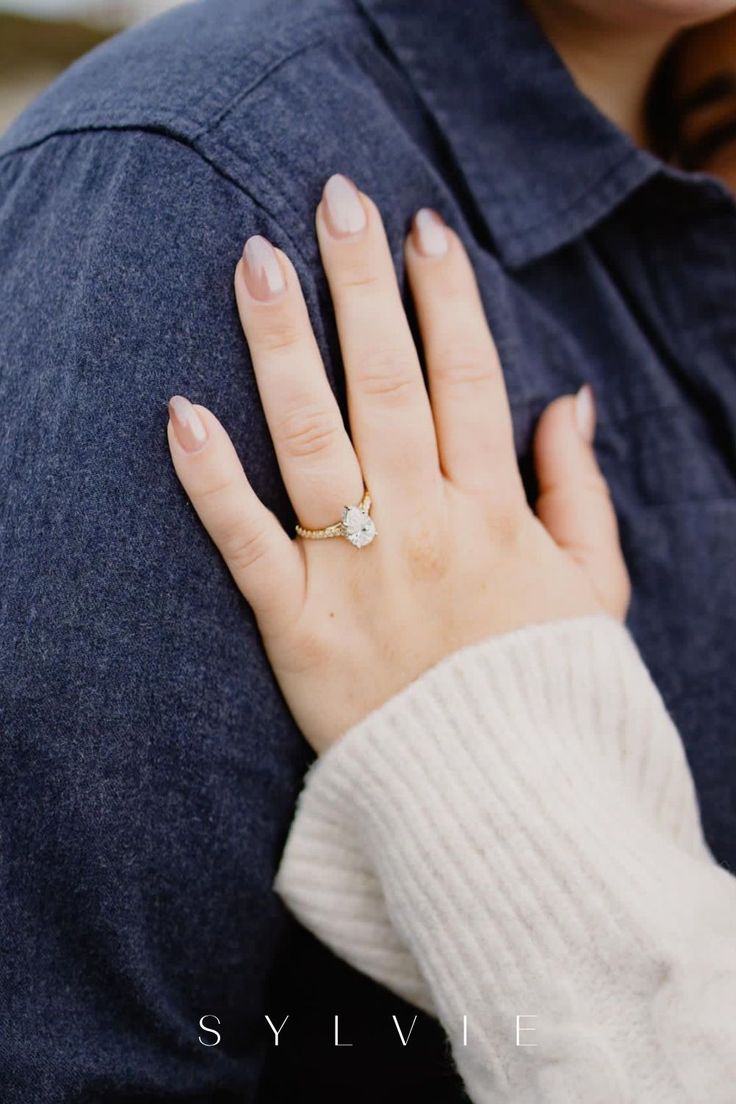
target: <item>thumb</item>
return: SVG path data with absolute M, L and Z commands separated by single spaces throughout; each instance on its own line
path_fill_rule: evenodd
M 630 596 L 630 583 L 619 540 L 617 521 L 606 481 L 599 468 L 592 445 L 595 430 L 596 412 L 592 389 L 586 383 L 576 396 L 564 396 L 547 406 L 539 422 L 534 441 L 534 459 L 540 494 L 536 506 L 537 515 L 552 537 L 585 571 L 605 609 L 622 620 L 625 616 Z

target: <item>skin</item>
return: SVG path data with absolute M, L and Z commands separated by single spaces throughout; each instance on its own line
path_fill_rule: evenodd
M 735 0 L 615 0 L 527 0 L 538 20 L 562 58 L 581 91 L 608 117 L 644 148 L 652 145 L 646 122 L 646 97 L 653 74 L 664 54 L 682 30 L 720 18 L 736 10 Z
M 380 215 L 373 202 L 343 178 L 331 178 L 316 213 L 316 230 L 335 310 L 348 389 L 350 437 L 344 425 L 319 356 L 295 270 L 286 255 L 260 240 L 249 242 L 234 275 L 237 306 L 283 478 L 301 524 L 314 528 L 338 521 L 343 504 L 359 503 L 365 483 L 373 495 L 377 539 L 359 551 L 343 539 L 316 541 L 290 538 L 252 490 L 226 431 L 213 413 L 178 396 L 170 403 L 169 446 L 178 477 L 256 617 L 267 654 L 296 722 L 317 752 L 324 752 L 341 734 L 446 655 L 483 638 L 535 623 L 600 613 L 623 619 L 630 596 L 611 500 L 591 447 L 595 415 L 590 390 L 556 400 L 542 415 L 533 445 L 540 492 L 535 514 L 526 501 L 514 451 L 511 421 L 503 375 L 469 261 L 458 237 L 433 214 L 418 214 L 406 244 L 406 266 L 424 345 L 428 379 L 427 388 L 400 295 Z

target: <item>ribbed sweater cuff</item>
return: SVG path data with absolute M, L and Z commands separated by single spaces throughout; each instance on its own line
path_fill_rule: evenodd
M 600 616 L 530 627 L 470 646 L 452 654 L 350 730 L 309 772 L 277 877 L 276 890 L 302 922 L 349 962 L 458 1029 L 471 1008 L 483 1020 L 484 1046 L 465 1056 L 463 1074 L 482 1100 L 491 1063 L 495 1086 L 517 1083 L 519 1053 L 538 1056 L 534 1050 L 507 1053 L 517 1015 L 537 1015 L 560 1025 L 598 1014 L 574 995 L 607 979 L 601 999 L 613 1003 L 622 1022 L 605 1031 L 627 1030 L 623 1020 L 642 1011 L 627 992 L 634 961 L 646 973 L 668 940 L 668 899 L 679 917 L 671 938 L 681 937 L 680 863 L 708 863 L 692 783 L 677 733 L 627 631 L 611 618 Z M 600 1045 L 593 1036 L 585 1046 L 591 1087 L 603 1077 L 617 1083 L 618 1063 L 609 1056 L 606 1032 Z M 653 994 L 661 979 L 649 977 Z

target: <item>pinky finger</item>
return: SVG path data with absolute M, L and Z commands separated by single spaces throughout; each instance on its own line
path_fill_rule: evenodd
M 240 591 L 253 609 L 261 630 L 276 631 L 295 617 L 303 596 L 304 574 L 302 557 L 274 515 L 262 503 L 250 485 L 229 436 L 215 416 L 204 407 L 193 405 L 182 396 L 174 396 L 169 403 L 168 443 L 176 473 L 201 521 L 220 552 Z

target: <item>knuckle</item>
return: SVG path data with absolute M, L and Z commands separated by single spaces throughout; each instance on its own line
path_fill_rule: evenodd
M 220 535 L 219 546 L 226 561 L 235 575 L 243 574 L 251 570 L 253 566 L 265 557 L 267 553 L 267 542 L 263 532 L 260 528 L 245 529 L 240 525 L 223 531 Z
M 262 351 L 269 353 L 276 353 L 293 350 L 295 346 L 299 345 L 304 336 L 303 327 L 297 319 L 285 311 L 278 311 L 271 314 L 262 313 L 253 331 L 257 344 Z
M 299 459 L 320 456 L 329 451 L 335 444 L 340 428 L 333 416 L 324 410 L 305 407 L 292 412 L 284 418 L 276 430 L 276 434 L 290 456 Z
M 214 502 L 226 495 L 229 491 L 232 485 L 232 480 L 228 475 L 220 474 L 219 475 L 210 477 L 207 482 L 199 486 L 196 493 L 196 501 L 197 505 L 208 505 Z
M 449 559 L 446 547 L 438 537 L 435 527 L 425 526 L 413 527 L 411 533 L 405 540 L 403 550 L 404 562 L 412 579 L 422 582 L 436 582 L 444 578 L 449 569 Z
M 301 639 L 299 646 L 301 655 L 301 659 L 306 667 L 322 667 L 328 660 L 331 650 L 323 634 L 316 630 L 308 631 Z
M 491 516 L 491 526 L 493 539 L 495 544 L 507 549 L 511 549 L 521 546 L 524 533 L 525 511 L 512 502 L 502 501 L 495 501 Z
M 335 649 L 325 633 L 320 626 L 311 625 L 307 627 L 296 625 L 292 634 L 292 645 L 286 658 L 286 665 L 291 672 L 302 673 L 315 669 L 324 670 L 334 658 Z
M 433 353 L 433 374 L 438 381 L 453 387 L 464 387 L 469 385 L 475 387 L 495 381 L 498 376 L 497 368 L 487 350 L 480 347 L 467 345 L 459 347 L 454 346 L 444 351 L 440 349 Z
M 365 395 L 390 401 L 399 404 L 410 398 L 414 391 L 414 382 L 405 376 L 377 373 L 371 373 L 364 376 L 361 381 L 361 389 Z
M 413 370 L 413 366 L 407 363 L 403 358 L 388 350 L 374 350 L 371 354 L 370 359 L 358 373 L 356 381 L 364 395 L 389 400 L 400 403 L 414 397 L 420 379 L 418 370 Z
M 339 276 L 339 281 L 342 288 L 349 291 L 372 291 L 379 287 L 382 281 L 379 273 L 360 260 L 355 260 L 350 264 L 346 264 Z

